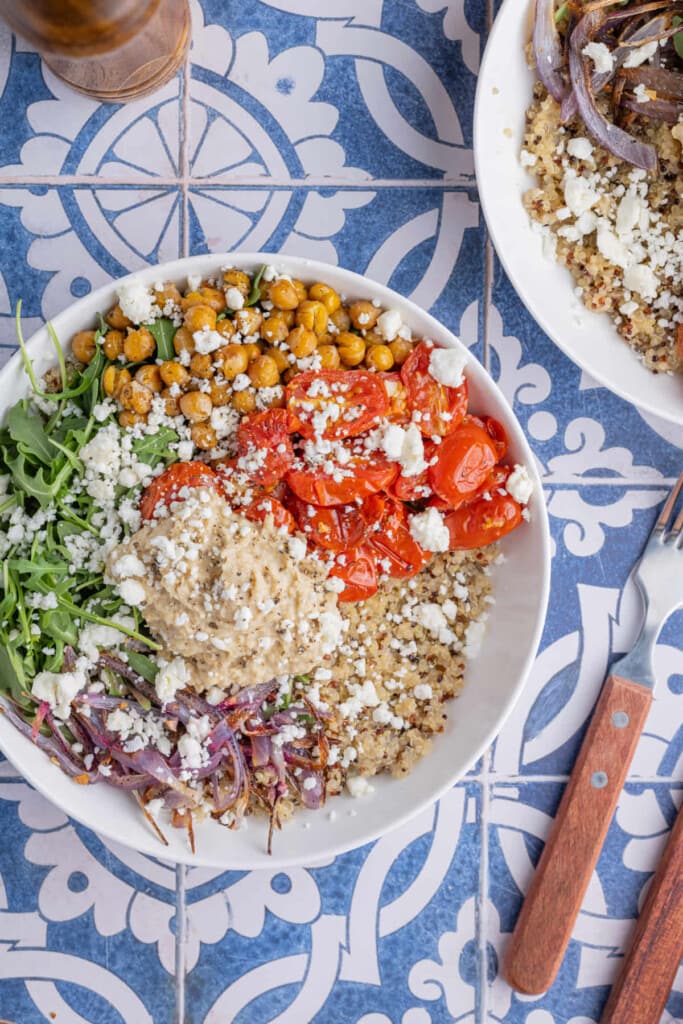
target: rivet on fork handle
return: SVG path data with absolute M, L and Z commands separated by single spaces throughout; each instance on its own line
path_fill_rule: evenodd
M 611 675 L 604 685 L 573 772 L 562 799 L 550 834 L 533 878 L 508 949 L 503 972 L 514 989 L 534 996 L 547 990 L 557 974 L 570 939 L 572 930 L 606 835 L 636 747 L 652 702 L 652 693 L 648 688 Z

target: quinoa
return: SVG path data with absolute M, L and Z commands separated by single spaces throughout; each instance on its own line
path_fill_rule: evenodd
M 522 161 L 537 178 L 537 185 L 525 193 L 523 203 L 531 219 L 544 227 L 551 256 L 570 270 L 575 283 L 575 292 L 589 311 L 609 314 L 618 332 L 648 369 L 654 372 L 683 372 L 683 355 L 679 339 L 683 333 L 683 243 L 680 236 L 683 223 L 683 167 L 681 159 L 682 128 L 637 117 L 628 130 L 657 148 L 660 173 L 654 178 L 613 156 L 590 138 L 578 116 L 563 126 L 560 122 L 560 107 L 539 82 L 535 84 L 532 104 L 527 109 Z M 628 255 L 653 271 L 656 279 L 656 294 L 647 297 L 626 286 L 624 267 L 605 255 L 606 245 L 599 245 L 599 230 L 603 230 L 616 251 L 628 250 Z M 565 185 L 568 175 L 584 179 L 586 186 L 600 195 L 583 224 L 567 210 Z M 615 231 L 619 206 L 628 192 L 642 211 L 640 227 L 619 239 Z M 591 156 L 583 160 L 570 153 L 572 139 L 585 139 L 589 144 Z
M 466 633 L 471 622 L 483 622 L 492 600 L 489 572 L 499 553 L 496 544 L 486 548 L 435 555 L 413 580 L 388 579 L 377 594 L 363 602 L 340 606 L 348 625 L 342 645 L 321 667 L 322 682 L 316 680 L 315 671 L 304 690 L 330 718 L 327 733 L 331 745 L 326 790 L 329 796 L 340 793 L 350 774 L 368 777 L 384 771 L 401 778 L 430 750 L 432 736 L 443 731 L 447 720 L 446 702 L 461 693 L 468 654 L 474 646 Z M 426 604 L 439 609 L 446 626 L 436 631 L 419 624 Z

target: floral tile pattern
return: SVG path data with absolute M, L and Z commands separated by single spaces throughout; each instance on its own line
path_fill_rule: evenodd
M 29 47 L 0 26 L 0 232 L 0 363 L 15 349 L 12 317 L 20 298 L 29 329 L 111 278 L 178 255 L 264 248 L 302 254 L 356 269 L 413 297 L 458 333 L 499 382 L 530 436 L 544 482 L 554 550 L 552 600 L 539 655 L 519 705 L 491 750 L 445 798 L 394 833 L 330 862 L 281 872 L 224 872 L 172 866 L 106 842 L 40 798 L 5 760 L 0 763 L 0 1016 L 17 1024 L 410 1024 L 596 1024 L 681 797 L 683 773 L 683 614 L 671 619 L 657 645 L 657 697 L 559 979 L 544 997 L 514 995 L 499 973 L 500 961 L 603 677 L 637 634 L 641 608 L 629 571 L 664 494 L 682 467 L 681 429 L 642 415 L 585 376 L 537 329 L 491 255 L 477 200 L 471 147 L 474 89 L 487 28 L 485 4 L 468 0 L 263 0 L 247 5 L 192 0 L 193 44 L 187 69 L 158 94 L 125 107 L 99 105 L 64 88 Z M 680 972 L 664 1020 L 683 1021 L 683 976 Z

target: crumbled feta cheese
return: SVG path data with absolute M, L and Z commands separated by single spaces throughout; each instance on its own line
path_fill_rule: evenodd
M 433 602 L 424 602 L 416 607 L 414 614 L 415 621 L 433 634 L 437 634 L 442 630 L 447 629 L 447 621 L 440 606 Z
M 76 695 L 87 686 L 87 677 L 83 669 L 77 667 L 75 671 L 58 673 L 50 672 L 41 672 L 36 675 L 32 684 L 32 694 L 40 701 L 46 701 L 58 719 L 63 720 L 68 719 L 71 713 L 71 704 Z
M 514 499 L 521 504 L 527 504 L 533 492 L 533 483 L 529 475 L 528 471 L 524 465 L 516 464 L 506 483 L 506 490 Z
M 593 155 L 593 148 L 589 139 L 582 137 L 576 137 L 569 140 L 567 147 L 567 151 L 570 156 L 583 161 L 591 160 Z
M 485 631 L 485 623 L 482 619 L 477 621 L 471 621 L 468 625 L 465 632 L 465 643 L 463 649 L 463 653 L 465 657 L 471 660 L 477 657 L 480 651 Z
M 334 610 L 329 612 L 322 612 L 319 617 L 319 634 L 323 652 L 325 654 L 331 653 L 338 647 L 341 642 L 344 625 L 344 621 L 338 611 Z
M 629 290 L 636 292 L 646 299 L 652 299 L 656 297 L 658 284 L 656 276 L 650 268 L 642 264 L 627 268 L 624 274 L 624 287 Z
M 595 70 L 598 74 L 608 73 L 612 71 L 614 67 L 614 56 L 605 44 L 593 41 L 587 44 L 581 51 L 582 55 L 589 57 L 593 62 Z
M 161 668 L 155 680 L 155 690 L 163 706 L 173 700 L 177 691 L 185 687 L 190 681 L 190 672 L 183 658 L 177 657 Z
M 632 48 L 627 55 L 622 66 L 625 68 L 633 68 L 639 66 L 652 58 L 656 51 L 658 46 L 658 40 L 651 40 L 653 41 Z
M 456 347 L 445 348 L 434 347 L 431 352 L 428 369 L 430 374 L 436 381 L 444 386 L 456 388 L 462 385 L 464 378 L 464 370 L 468 361 L 468 355 Z
M 204 329 L 194 332 L 193 339 L 195 346 L 195 351 L 200 354 L 210 354 L 225 344 L 225 337 L 218 332 L 205 327 Z
M 368 795 L 374 791 L 374 787 L 368 783 L 367 779 L 362 776 L 352 776 L 347 779 L 346 784 L 348 790 L 351 796 L 355 798 L 359 798 Z
M 111 568 L 114 576 L 121 579 L 144 576 L 146 572 L 146 567 L 139 557 L 133 554 L 126 554 L 117 559 Z
M 124 602 L 132 607 L 137 607 L 145 603 L 146 593 L 144 587 L 137 580 L 131 579 L 124 579 L 117 587 L 120 596 Z
M 240 291 L 235 287 L 230 287 L 225 292 L 227 305 L 231 310 L 238 311 L 244 307 L 245 301 L 244 297 Z
M 401 314 L 397 310 L 393 309 L 384 312 L 378 317 L 376 325 L 377 332 L 387 341 L 391 341 L 395 340 L 402 326 Z
M 422 512 L 409 516 L 409 527 L 411 535 L 424 550 L 435 552 L 448 551 L 450 536 L 448 528 L 445 524 L 442 514 L 435 508 L 431 507 Z
M 596 205 L 600 198 L 598 193 L 590 187 L 587 180 L 572 173 L 567 173 L 563 181 L 563 188 L 565 205 L 575 217 L 579 217 Z
M 431 685 L 424 683 L 419 683 L 413 689 L 413 696 L 419 700 L 428 700 L 432 698 L 433 694 Z
M 177 745 L 183 767 L 188 770 L 196 770 L 201 768 L 204 761 L 204 753 L 200 742 L 188 733 L 185 733 L 178 741 Z
M 389 459 L 399 462 L 403 476 L 417 476 L 427 468 L 427 464 L 424 458 L 424 445 L 422 435 L 417 425 L 412 423 L 405 429 L 398 424 L 388 423 L 384 428 L 381 437 L 381 447 Z
M 288 548 L 290 556 L 293 560 L 298 562 L 305 557 L 307 548 L 306 542 L 300 537 L 296 536 L 289 537 Z
M 522 167 L 533 167 L 537 162 L 537 155 L 533 154 L 523 148 L 520 153 L 520 163 Z
M 138 278 L 134 278 L 120 287 L 117 294 L 122 313 L 135 324 L 148 323 L 160 315 L 160 311 L 150 290 Z
M 632 258 L 628 248 L 611 230 L 604 220 L 598 225 L 597 238 L 597 247 L 601 254 L 611 263 L 616 266 L 623 268 L 627 267 Z

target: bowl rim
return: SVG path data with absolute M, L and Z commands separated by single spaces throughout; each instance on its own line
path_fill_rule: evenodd
M 278 855 L 277 849 L 261 863 L 255 864 L 254 857 L 229 857 L 222 861 L 203 854 L 198 843 L 196 855 L 183 847 L 170 853 L 149 829 L 149 843 L 140 845 L 117 832 L 115 817 L 110 827 L 93 826 L 86 814 L 72 808 L 68 801 L 50 792 L 50 770 L 59 770 L 44 757 L 36 761 L 36 770 L 22 758 L 21 751 L 35 749 L 4 717 L 0 715 L 0 749 L 26 781 L 67 815 L 104 838 L 141 853 L 163 861 L 224 870 L 248 870 L 261 866 L 272 870 L 320 862 L 371 842 L 395 830 L 435 803 L 463 777 L 489 747 L 509 718 L 526 684 L 537 653 L 545 623 L 550 592 L 551 546 L 548 516 L 535 456 L 506 397 L 484 367 L 451 331 L 413 301 L 359 273 L 316 260 L 270 252 L 232 252 L 183 257 L 137 271 L 109 282 L 71 304 L 50 320 L 57 334 L 66 321 L 92 315 L 91 309 L 105 307 L 123 283 L 135 279 L 150 283 L 161 278 L 177 281 L 210 262 L 219 267 L 227 262 L 238 267 L 262 264 L 273 264 L 304 278 L 313 276 L 325 281 L 324 273 L 342 274 L 349 286 L 380 300 L 385 309 L 397 303 L 431 330 L 468 355 L 468 370 L 496 395 L 498 403 L 497 416 L 504 412 L 505 426 L 525 453 L 525 461 L 534 485 L 534 518 L 539 545 L 541 580 L 530 643 L 515 685 L 511 688 L 494 724 L 451 777 L 431 790 L 428 796 L 406 807 L 392 818 L 391 824 L 367 828 L 361 838 L 330 840 L 325 849 L 316 850 L 314 857 L 295 854 Z M 45 353 L 48 334 L 44 324 L 26 342 L 27 351 L 34 358 Z M 9 371 L 22 369 L 22 354 L 17 350 L 0 370 L 0 385 Z M 3 734 L 10 738 L 8 752 Z M 0 411 L 2 419 L 9 404 Z
M 655 388 L 652 397 L 647 392 L 647 383 L 669 379 L 667 374 L 654 374 L 642 365 L 638 367 L 643 383 L 641 391 L 629 382 L 623 385 L 617 384 L 605 369 L 596 368 L 590 361 L 591 345 L 587 346 L 588 359 L 564 333 L 563 324 L 569 322 L 566 315 L 562 318 L 547 315 L 540 307 L 535 291 L 524 278 L 527 262 L 537 269 L 549 263 L 541 254 L 528 253 L 529 261 L 517 259 L 520 249 L 514 249 L 504 240 L 502 210 L 498 210 L 496 199 L 500 183 L 492 180 L 485 148 L 491 136 L 485 124 L 492 105 L 490 97 L 493 76 L 500 63 L 500 49 L 507 37 L 508 42 L 505 51 L 509 54 L 510 26 L 516 16 L 522 21 L 529 18 L 532 5 L 530 0 L 520 4 L 519 0 L 503 0 L 490 32 L 480 66 L 475 97 L 473 119 L 473 147 L 475 174 L 481 207 L 491 239 L 499 259 L 517 295 L 531 316 L 544 332 L 569 359 L 598 383 L 639 410 L 676 425 L 683 425 L 683 378 L 682 374 L 680 409 L 663 406 Z M 600 314 L 585 310 L 589 325 L 607 322 L 626 359 L 638 362 L 636 355 L 619 336 L 607 314 Z M 568 305 L 574 295 L 570 270 L 562 266 L 566 279 L 566 297 Z M 513 60 L 524 62 L 524 47 L 515 45 L 516 54 Z M 527 103 L 519 110 L 519 122 L 523 120 L 531 95 L 530 88 Z M 524 214 L 531 232 L 530 219 Z M 534 180 L 529 176 L 529 188 Z M 529 70 L 530 83 L 534 77 Z

